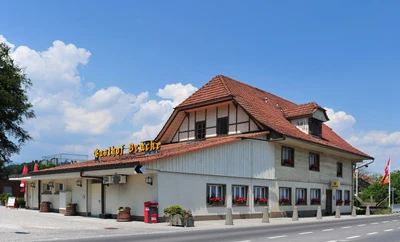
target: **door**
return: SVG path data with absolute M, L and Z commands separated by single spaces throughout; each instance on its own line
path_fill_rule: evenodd
M 91 208 L 90 213 L 91 211 L 91 216 L 98 217 L 101 212 L 101 188 L 102 184 L 100 183 L 92 183 L 91 186 L 91 197 L 90 195 L 91 201 Z
M 329 215 L 333 214 L 332 213 L 332 190 L 330 189 L 326 189 L 326 213 Z

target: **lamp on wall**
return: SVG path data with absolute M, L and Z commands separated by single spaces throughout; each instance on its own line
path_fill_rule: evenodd
M 32 182 L 30 183 L 30 187 L 35 188 L 35 184 L 36 183 Z
M 145 182 L 150 185 L 152 185 L 153 184 L 152 179 L 153 178 L 149 176 L 145 178 Z
M 48 185 L 50 188 L 53 188 L 54 186 L 53 182 L 49 182 Z
M 78 180 L 75 182 L 77 186 L 82 187 L 82 184 L 81 180 Z

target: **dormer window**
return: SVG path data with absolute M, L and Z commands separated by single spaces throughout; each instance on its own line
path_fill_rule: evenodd
M 224 117 L 222 118 L 218 118 L 217 121 L 217 135 L 220 136 L 218 135 L 223 135 L 228 134 L 228 117 Z
M 322 122 L 316 119 L 312 118 L 308 120 L 309 126 L 309 134 L 314 136 L 321 137 L 322 135 Z

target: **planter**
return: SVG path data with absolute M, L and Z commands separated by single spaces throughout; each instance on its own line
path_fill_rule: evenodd
M 247 206 L 247 203 L 245 202 L 235 202 L 234 205 L 237 206 Z
M 117 222 L 127 222 L 131 221 L 131 217 L 130 210 L 132 210 L 128 207 L 126 207 L 124 208 L 119 210 L 117 216 Z
M 41 203 L 40 206 L 40 212 L 50 212 L 50 206 L 51 202 L 50 202 L 45 201 Z
M 268 204 L 268 202 L 263 202 L 257 201 L 255 205 L 260 206 L 267 206 Z
M 212 202 L 208 205 L 213 206 L 224 206 L 224 202 L 220 201 L 216 202 Z
M 64 215 L 65 216 L 75 216 L 76 214 L 76 210 L 77 204 L 70 204 L 72 205 L 67 205 Z
M 188 214 L 183 217 L 183 218 L 179 215 L 175 215 L 171 217 L 170 218 L 170 225 L 172 226 L 189 227 L 194 227 L 194 219 L 192 215 L 193 214 Z

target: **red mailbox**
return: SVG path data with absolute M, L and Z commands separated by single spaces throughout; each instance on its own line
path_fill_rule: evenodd
M 158 223 L 158 202 L 155 202 L 147 201 L 145 202 L 144 203 L 144 222 L 147 223 Z

